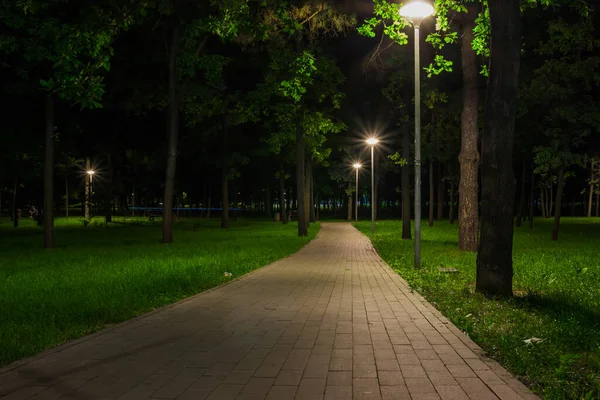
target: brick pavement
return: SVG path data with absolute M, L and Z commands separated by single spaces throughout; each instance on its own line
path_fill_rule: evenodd
M 481 356 L 481 350 L 420 296 L 412 292 L 404 281 L 378 257 L 367 239 L 347 223 L 323 223 L 319 236 L 299 252 L 226 285 L 15 364 L 0 369 L 0 396 L 2 400 L 100 399 L 259 400 L 410 399 L 537 399 L 517 380 L 496 363 Z

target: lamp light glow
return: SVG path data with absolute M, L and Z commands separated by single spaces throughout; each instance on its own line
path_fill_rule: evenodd
M 372 146 L 376 145 L 379 141 L 378 139 L 374 138 L 370 138 L 366 140 L 366 143 L 370 145 L 371 146 Z
M 86 171 L 88 175 L 94 175 L 95 173 L 95 171 L 93 170 L 88 170 Z
M 408 3 L 404 5 L 400 8 L 399 12 L 401 16 L 406 18 L 412 22 L 419 21 L 434 14 L 434 7 L 430 4 L 426 2 L 420 1 L 414 1 Z
M 354 165 L 353 163 L 353 167 L 356 169 L 362 168 L 360 167 L 363 166 L 359 163 L 355 163 Z

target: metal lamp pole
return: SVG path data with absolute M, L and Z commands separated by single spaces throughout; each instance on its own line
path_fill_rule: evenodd
M 373 235 L 374 233 L 375 207 L 375 194 L 374 187 L 375 189 L 374 170 L 374 146 L 380 141 L 375 138 L 370 138 L 366 140 L 366 143 L 370 145 L 371 149 L 371 192 L 372 196 L 371 203 L 371 231 Z
M 354 166 L 356 173 L 356 183 L 355 202 L 355 221 L 358 222 L 358 197 L 359 177 L 359 170 L 362 164 L 356 163 L 352 166 Z
M 414 262 L 414 268 L 420 268 L 421 264 L 421 134 L 421 110 L 420 104 L 421 100 L 420 89 L 420 47 L 419 49 L 420 25 L 421 21 L 434 13 L 434 9 L 432 5 L 423 1 L 412 1 L 404 5 L 400 10 L 400 15 L 408 19 L 412 24 L 414 28 L 414 49 L 415 53 L 414 64 L 415 88 L 415 188 L 415 194 L 414 205 L 415 221 Z

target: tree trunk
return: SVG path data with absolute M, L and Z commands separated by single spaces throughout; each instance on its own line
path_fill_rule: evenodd
M 306 158 L 305 171 L 305 212 L 306 224 L 308 228 L 310 226 L 311 204 L 311 198 L 310 193 L 311 195 L 312 175 L 312 160 L 310 156 Z
M 266 201 L 265 207 L 266 213 L 269 219 L 273 217 L 273 204 L 271 192 L 271 186 L 270 179 L 266 186 L 265 193 L 265 203 Z
M 208 191 L 207 210 L 207 218 L 210 218 L 212 205 L 212 201 L 211 186 L 209 182 L 208 187 Z
M 402 168 L 402 239 L 409 240 L 411 239 L 411 207 L 410 184 L 410 174 L 409 165 L 404 165 Z M 410 155 L 410 133 L 408 129 L 404 129 L 402 140 L 402 158 L 409 161 Z
M 463 30 L 461 42 L 461 54 L 463 81 L 463 109 L 461 119 L 461 150 L 459 155 L 460 171 L 459 194 L 459 249 L 473 252 L 477 250 L 478 240 L 478 167 L 479 163 L 478 140 L 479 133 L 478 122 L 478 64 L 475 51 L 472 46 L 474 35 L 475 20 L 477 16 L 478 6 L 471 4 L 462 26 Z
M 285 189 L 284 174 L 283 167 L 281 167 L 281 169 L 279 179 L 279 186 L 280 206 L 280 210 L 281 220 L 283 224 L 287 224 L 287 212 L 286 208 Z
M 44 231 L 44 248 L 54 248 L 53 201 L 54 189 L 53 191 L 54 169 L 54 104 L 52 94 L 46 95 L 46 111 L 45 150 L 44 173 L 44 207 L 43 211 Z
M 298 220 L 298 236 L 308 236 L 308 230 L 306 214 L 305 195 L 305 154 L 304 133 L 299 119 L 296 125 L 296 176 L 297 200 L 298 208 L 297 206 Z
M 310 201 L 310 222 L 314 223 L 315 222 L 317 221 L 316 212 L 316 208 L 314 190 L 314 171 L 312 167 L 312 163 L 311 162 L 310 184 L 310 197 L 309 195 Z
M 15 228 L 18 227 L 19 219 L 17 204 L 16 200 L 17 200 L 18 181 L 18 177 L 15 177 L 13 190 L 12 203 L 12 215 L 13 225 Z
M 450 185 L 450 196 L 449 217 L 449 223 L 452 224 L 454 223 L 454 205 L 455 185 L 454 180 L 451 180 Z
M 595 216 L 598 217 L 600 216 L 600 193 L 598 194 L 596 194 L 596 203 Z
M 476 290 L 487 295 L 512 296 L 512 287 L 513 267 L 512 262 L 513 230 L 514 180 L 512 161 L 515 119 L 517 107 L 518 84 L 521 44 L 521 24 L 520 5 L 518 1 L 488 0 L 491 25 L 491 53 L 489 77 L 485 105 L 485 123 L 482 144 L 482 162 L 481 166 L 482 182 L 482 198 L 481 241 L 477 257 Z
M 69 192 L 68 181 L 68 177 L 69 176 L 65 175 L 65 216 L 68 217 L 69 217 Z
M 433 160 L 430 160 L 429 171 L 429 217 L 428 224 L 430 227 L 434 225 L 434 198 L 435 200 L 434 191 L 434 164 Z
M 548 200 L 550 204 L 548 209 L 548 213 L 547 217 L 549 218 L 554 215 L 553 214 L 554 206 L 554 202 L 553 183 L 551 179 L 550 184 L 550 195 L 548 196 Z
M 105 225 L 112 221 L 112 217 L 111 210 L 112 206 L 113 188 L 113 162 L 112 158 L 110 154 L 108 154 L 107 161 L 108 166 L 107 170 L 106 179 L 104 183 L 105 192 L 104 201 L 105 221 Z
M 562 200 L 564 185 L 564 180 L 565 170 L 562 165 L 559 169 L 558 173 L 556 201 L 556 206 L 554 216 L 554 220 L 552 234 L 552 240 L 554 241 L 558 240 L 559 227 L 561 215 L 562 207 Z
M 587 217 L 591 217 L 592 215 L 593 199 L 594 189 L 594 173 L 595 161 L 591 159 L 591 169 L 590 182 L 589 195 L 588 202 Z
M 173 5 L 173 19 L 169 53 L 168 70 L 168 98 L 169 102 L 167 114 L 167 122 L 168 148 L 164 194 L 163 209 L 162 243 L 170 243 L 173 241 L 173 202 L 178 144 L 179 112 L 179 93 L 177 81 L 177 56 L 180 38 L 179 32 L 180 28 L 179 15 L 179 11 L 180 2 L 176 0 Z
M 531 171 L 530 192 L 530 196 L 529 203 L 530 201 L 529 212 L 529 229 L 533 229 L 534 210 L 534 206 L 535 184 L 535 174 L 534 170 L 535 170 L 533 163 L 531 166 Z
M 443 219 L 444 211 L 444 194 L 445 188 L 443 176 L 443 168 L 441 163 L 438 163 L 438 178 L 437 201 L 437 218 L 439 222 Z
M 225 229 L 229 228 L 229 184 L 228 180 L 229 168 L 229 160 L 228 137 L 229 129 L 227 117 L 223 118 L 222 143 L 221 155 L 223 158 L 223 164 L 221 174 L 222 193 L 221 204 L 222 209 L 221 218 L 221 228 Z M 235 196 L 235 207 L 237 207 L 237 193 Z
M 526 199 L 525 201 L 526 191 L 526 179 L 527 173 L 526 164 L 526 160 L 527 159 L 523 158 L 522 165 L 521 189 L 519 204 L 515 224 L 516 228 L 521 226 L 523 216 L 525 209 Z
M 352 194 L 351 194 L 347 196 L 348 201 L 347 214 L 347 219 L 348 221 L 352 221 L 353 219 L 353 203 L 354 203 Z M 350 183 L 348 183 L 348 189 L 349 191 L 352 190 L 352 184 Z

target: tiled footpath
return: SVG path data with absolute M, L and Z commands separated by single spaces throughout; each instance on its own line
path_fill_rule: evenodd
M 119 325 L 0 370 L 0 396 L 2 400 L 41 399 L 171 399 L 190 400 L 267 399 L 271 400 L 302 399 L 383 399 L 537 399 L 524 386 L 496 363 L 478 356 L 482 351 L 415 292 L 377 256 L 368 239 L 347 223 L 323 223 L 319 236 L 299 252 L 229 284 L 158 311 Z

